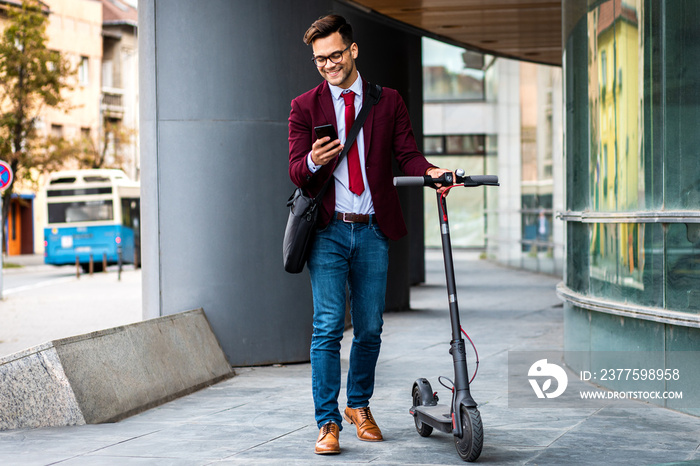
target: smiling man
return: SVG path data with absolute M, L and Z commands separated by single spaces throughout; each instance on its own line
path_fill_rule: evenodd
M 374 390 L 376 364 L 380 350 L 387 277 L 389 240 L 396 240 L 407 234 L 397 193 L 392 181 L 392 156 L 396 159 L 402 172 L 414 176 L 429 174 L 435 178 L 447 171 L 430 165 L 417 148 L 405 103 L 395 89 L 383 88 L 381 99 L 371 110 L 355 141 L 341 162 L 336 163 L 352 123 L 361 110 L 368 83 L 362 79 L 356 65 L 360 50 L 353 40 L 352 28 L 341 15 L 329 15 L 316 20 L 304 34 L 304 42 L 313 48 L 312 62 L 324 80 L 320 85 L 293 100 L 289 121 L 289 171 L 292 181 L 314 197 L 328 179 L 334 178 L 322 202 L 319 225 L 308 261 L 314 304 L 313 332 L 311 345 L 312 385 L 316 422 L 320 430 L 315 449 L 316 454 L 340 454 L 339 439 L 342 419 L 355 426 L 358 438 L 367 441 L 382 441 L 383 436 L 370 411 L 369 402 Z M 344 329 L 346 301 L 346 285 L 349 290 L 353 335 L 347 379 L 347 405 L 341 417 L 338 404 L 341 381 L 340 344 Z M 339 139 L 331 141 L 328 136 L 316 140 L 314 127 L 331 124 L 336 128 Z

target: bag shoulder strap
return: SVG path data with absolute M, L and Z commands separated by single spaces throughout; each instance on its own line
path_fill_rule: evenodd
M 346 155 L 359 133 L 370 111 L 372 106 L 378 103 L 381 97 L 382 91 L 382 87 L 379 85 L 368 83 L 368 91 L 364 96 L 362 108 L 350 131 L 347 136 L 343 150 L 337 158 L 336 167 Z M 318 194 L 315 198 L 316 203 L 320 201 L 333 180 L 333 175 L 326 182 Z

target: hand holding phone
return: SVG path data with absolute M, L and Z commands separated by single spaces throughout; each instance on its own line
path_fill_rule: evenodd
M 311 159 L 317 165 L 326 165 L 331 161 L 342 151 L 343 147 L 338 138 L 335 128 L 330 124 L 319 126 L 313 128 L 318 139 L 312 144 Z M 330 139 L 326 141 L 321 141 L 328 136 Z
M 335 129 L 332 124 L 325 124 L 327 125 L 318 126 L 314 128 L 317 139 L 321 139 L 325 137 L 330 137 L 329 142 L 336 140 L 338 137 Z

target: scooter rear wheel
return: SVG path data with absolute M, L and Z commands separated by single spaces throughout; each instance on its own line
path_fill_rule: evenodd
M 429 437 L 433 431 L 433 427 L 422 422 L 421 422 L 416 415 L 414 418 L 416 429 L 419 435 L 423 437 Z M 421 392 L 418 386 L 414 386 L 413 393 L 413 406 L 422 406 L 422 401 Z
M 463 434 L 463 438 L 454 437 L 457 451 L 460 457 L 465 461 L 470 462 L 474 461 L 480 456 L 483 445 L 483 428 L 479 410 L 475 407 L 466 407 L 462 406 L 461 411 L 461 418 Z

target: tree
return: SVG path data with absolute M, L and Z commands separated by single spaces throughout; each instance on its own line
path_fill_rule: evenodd
M 90 137 L 84 137 L 77 143 L 79 147 L 77 153 L 76 157 L 81 168 L 117 168 L 124 169 L 124 167 L 129 161 L 131 154 L 129 152 L 133 147 L 136 136 L 136 130 L 123 124 L 117 120 L 104 119 L 97 141 Z
M 46 29 L 48 17 L 42 10 L 42 3 L 36 0 L 23 0 L 20 7 L 8 7 L 9 21 L 0 38 L 0 158 L 10 165 L 15 175 L 15 180 L 34 182 L 37 174 L 61 164 L 59 159 L 69 153 L 47 146 L 36 130 L 36 121 L 44 107 L 60 108 L 66 104 L 61 91 L 72 89 L 71 80 L 75 72 L 68 59 L 59 52 L 48 48 Z M 14 181 L 3 194 L 2 225 L 6 222 L 14 186 Z

